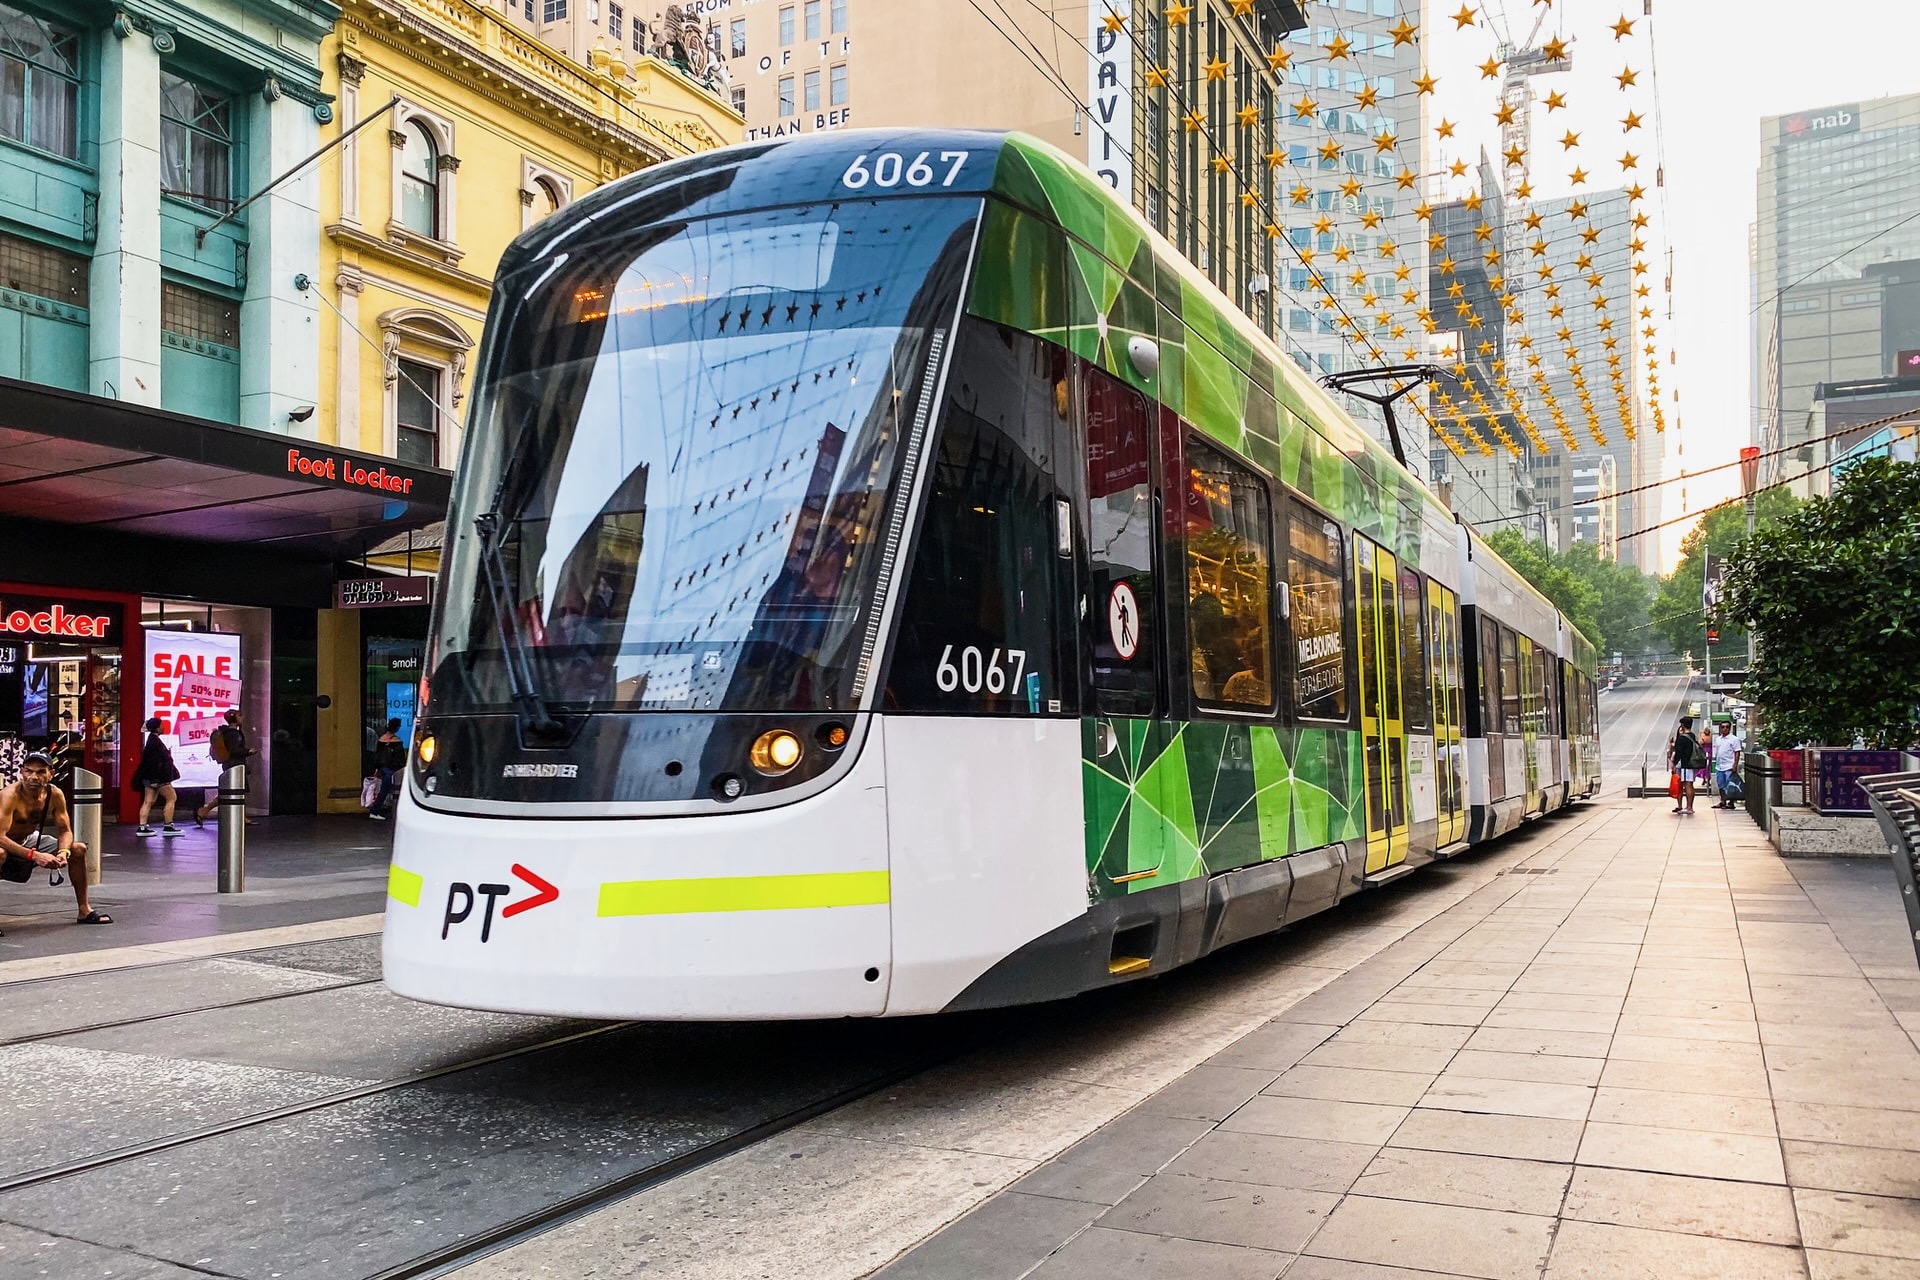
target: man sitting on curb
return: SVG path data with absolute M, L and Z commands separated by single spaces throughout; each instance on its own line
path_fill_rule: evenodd
M 111 916 L 93 909 L 89 901 L 85 844 L 75 844 L 66 799 L 53 780 L 53 764 L 46 754 L 34 751 L 25 757 L 18 782 L 0 791 L 0 812 L 4 821 L 4 835 L 0 835 L 0 847 L 11 853 L 29 858 L 37 866 L 66 869 L 71 877 L 77 902 L 79 924 L 112 924 Z

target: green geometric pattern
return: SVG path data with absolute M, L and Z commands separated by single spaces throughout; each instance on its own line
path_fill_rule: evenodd
M 1297 492 L 1417 567 L 1421 559 L 1418 512 L 1432 499 L 1328 394 L 1290 361 L 1270 359 L 1265 338 L 1179 255 L 1157 247 L 1138 219 L 1082 166 L 1045 144 L 1014 134 L 1001 149 L 983 246 L 969 308 L 973 313 L 1064 346 L 1269 470 Z M 1083 787 L 1090 891 L 1098 897 L 1117 896 L 1365 836 L 1362 746 L 1358 732 L 1139 719 L 1114 721 L 1120 741 L 1107 756 L 1098 755 L 1094 719 L 1083 720 Z M 1128 339 L 1150 337 L 1161 351 L 1157 377 L 1141 378 L 1127 356 Z

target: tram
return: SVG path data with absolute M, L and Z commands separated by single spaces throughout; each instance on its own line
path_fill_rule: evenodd
M 920 1014 L 1047 1000 L 1156 974 L 1316 912 L 1593 794 L 1599 783 L 1593 648 L 1222 295 L 1078 163 L 1018 133 L 850 131 L 731 148 L 659 166 L 596 191 L 524 233 L 501 264 L 472 398 L 390 875 L 383 955 L 388 986 L 425 1002 L 532 1013 L 697 1020 Z

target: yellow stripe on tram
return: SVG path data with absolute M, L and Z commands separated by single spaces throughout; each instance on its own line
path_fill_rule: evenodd
M 890 897 L 889 873 L 885 871 L 854 872 L 616 882 L 601 885 L 598 912 L 601 917 L 807 909 L 888 904 Z
M 422 875 L 404 869 L 394 864 L 389 871 L 388 896 L 409 907 L 417 907 L 423 886 L 423 879 Z

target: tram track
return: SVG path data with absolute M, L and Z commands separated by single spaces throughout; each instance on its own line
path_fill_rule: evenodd
M 352 988 L 376 985 L 382 980 L 377 979 L 357 979 L 198 1005 L 45 1030 L 21 1035 L 0 1038 L 0 1048 L 45 1041 L 100 1031 L 119 1029 L 194 1015 L 211 1013 Z M 33 981 L 57 981 L 65 975 L 56 975 Z
M 818 1023 L 755 1027 L 578 1022 L 538 1040 L 253 1111 L 0 1177 L 0 1222 L 221 1275 L 273 1274 L 368 1280 L 442 1275 L 555 1226 L 713 1162 L 937 1065 L 960 1051 L 966 1039 L 949 1025 Z M 61 1218 L 74 1196 L 125 1206 L 111 1240 L 83 1241 Z M 214 1004 L 213 1011 L 270 1003 L 257 998 Z M 122 1047 L 117 1052 L 168 1054 L 165 1040 L 146 1048 Z M 374 985 L 353 980 L 286 996 Z M 370 1171 L 389 1184 L 371 1194 L 363 1180 Z M 115 1023 L 160 1022 L 195 1009 Z M 493 1116 L 490 1125 L 461 1125 L 461 1116 Z M 173 1199 L 184 1184 L 195 1188 L 187 1200 Z

